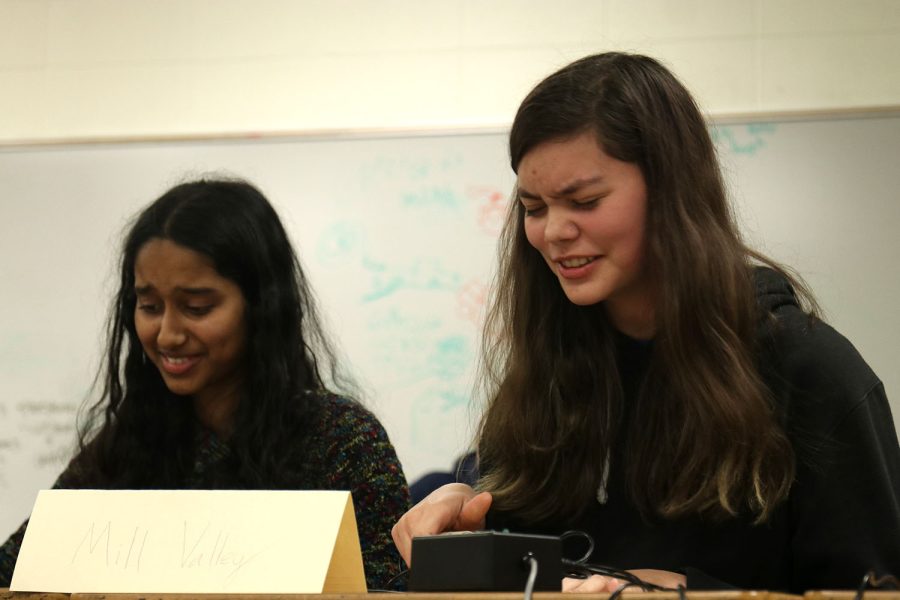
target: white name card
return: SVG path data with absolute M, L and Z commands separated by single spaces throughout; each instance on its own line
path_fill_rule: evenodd
M 338 491 L 143 491 L 43 490 L 37 497 L 9 589 L 38 592 L 283 594 L 288 593 L 354 593 L 367 592 L 351 493 Z

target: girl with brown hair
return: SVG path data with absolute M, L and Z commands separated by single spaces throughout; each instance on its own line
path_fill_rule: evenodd
M 818 318 L 815 301 L 796 276 L 741 242 L 706 125 L 689 91 L 659 62 L 644 56 L 608 52 L 578 60 L 545 79 L 521 103 L 510 133 L 510 155 L 518 186 L 500 242 L 500 272 L 486 326 L 483 376 L 489 399 L 478 433 L 479 493 L 460 483 L 442 487 L 407 513 L 393 529 L 394 540 L 408 563 L 412 537 L 449 531 L 487 528 L 558 535 L 572 529 L 589 532 L 596 544 L 589 562 L 631 569 L 646 581 L 668 587 L 737 587 L 793 591 L 855 587 L 868 570 L 900 572 L 900 451 L 883 385 L 848 341 Z M 623 582 L 598 576 L 563 580 L 564 591 L 613 591 Z

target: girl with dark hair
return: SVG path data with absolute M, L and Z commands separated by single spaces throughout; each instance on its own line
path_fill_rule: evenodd
M 177 185 L 142 211 L 128 231 L 120 261 L 119 286 L 111 313 L 101 398 L 90 410 L 80 432 L 80 450 L 54 486 L 60 488 L 135 489 L 331 489 L 352 491 L 368 586 L 378 588 L 394 576 L 399 561 L 387 531 L 408 506 L 408 489 L 393 447 L 378 420 L 356 402 L 327 390 L 323 375 L 329 375 L 333 387 L 353 388 L 340 371 L 319 322 L 312 294 L 287 235 L 273 207 L 256 188 L 242 181 L 203 180 Z M 0 549 L 0 588 L 9 582 L 27 522 Z
M 500 271 L 486 325 L 483 377 L 488 399 L 477 438 L 481 478 L 475 489 L 457 483 L 440 488 L 405 515 L 392 531 L 403 558 L 410 562 L 411 537 L 448 531 L 488 528 L 559 535 L 568 530 L 585 530 L 596 544 L 588 562 L 631 569 L 643 580 L 666 587 L 736 587 L 801 592 L 808 589 L 855 588 L 869 569 L 900 574 L 900 451 L 883 385 L 847 340 L 819 319 L 814 300 L 796 276 L 743 243 L 730 208 L 707 126 L 689 92 L 658 61 L 642 56 L 608 52 L 578 60 L 545 79 L 522 101 L 511 130 L 509 148 L 518 184 L 500 242 Z M 618 589 L 621 579 L 596 575 L 586 579 L 564 579 L 562 589 L 584 592 Z

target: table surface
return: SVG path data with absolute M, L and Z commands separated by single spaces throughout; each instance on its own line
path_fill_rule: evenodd
M 193 599 L 210 600 L 233 600 L 257 598 L 261 600 L 362 600 L 375 595 L 386 595 L 390 593 L 356 594 L 268 594 L 254 595 L 232 594 L 123 594 L 82 593 L 70 594 L 58 593 L 14 592 L 0 588 L 0 600 L 189 600 Z M 803 596 L 763 591 L 737 591 L 700 591 L 686 593 L 690 600 L 796 600 L 802 598 L 806 600 L 854 600 L 856 591 L 808 591 Z M 517 592 L 466 593 L 456 592 L 442 593 L 395 593 L 404 600 L 520 600 L 524 594 Z M 607 598 L 609 594 L 567 594 L 552 592 L 537 592 L 533 594 L 534 600 L 566 600 Z M 679 595 L 674 592 L 628 592 L 623 596 L 629 600 L 679 600 Z M 900 600 L 900 591 L 889 591 L 867 590 L 864 596 L 866 600 Z

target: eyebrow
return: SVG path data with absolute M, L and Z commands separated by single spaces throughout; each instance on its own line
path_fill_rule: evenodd
M 595 175 L 597 176 L 576 179 L 551 195 L 554 197 L 570 195 L 574 193 L 583 187 L 601 182 L 605 179 L 600 175 Z M 540 200 L 540 196 L 519 186 L 518 191 L 519 197 L 527 199 Z
M 175 288 L 177 292 L 193 296 L 214 294 L 218 290 L 208 287 L 179 287 L 181 286 Z M 154 286 L 148 284 L 144 286 L 135 286 L 135 293 L 138 295 L 147 295 L 155 290 Z

